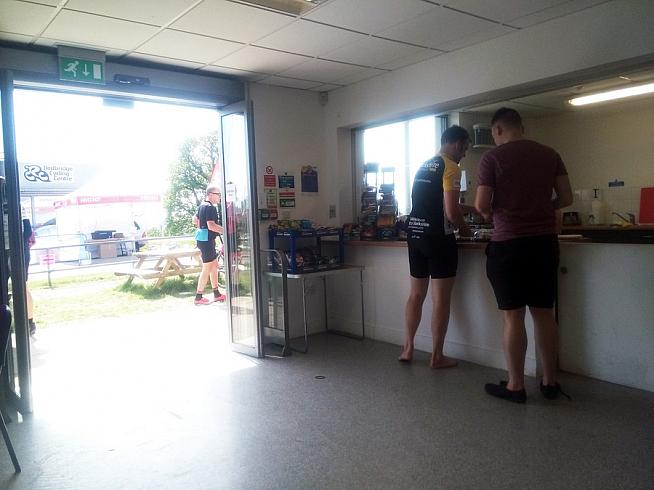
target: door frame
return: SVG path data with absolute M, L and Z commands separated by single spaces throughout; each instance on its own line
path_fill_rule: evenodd
M 13 99 L 14 75 L 10 70 L 0 69 L 0 101 L 2 113 L 2 121 L 5 176 L 5 191 L 7 199 L 9 250 L 6 255 L 6 243 L 0 253 L 5 261 L 5 254 L 12 265 L 10 274 L 12 285 L 13 317 L 14 333 L 16 345 L 16 362 L 19 392 L 13 389 L 9 379 L 11 369 L 3 370 L 3 382 L 11 404 L 23 414 L 31 413 L 33 409 L 31 383 L 31 356 L 27 312 L 24 258 L 24 249 L 20 202 L 20 189 L 16 148 Z M 12 348 L 8 347 L 7 359 L 11 360 L 13 355 Z M 19 267 L 12 266 L 19 263 Z
M 14 87 L 27 90 L 118 98 L 137 101 L 158 102 L 166 104 L 210 108 L 215 109 L 219 118 L 223 106 L 227 100 L 235 100 L 230 96 L 222 97 L 218 94 L 212 97 L 207 94 L 186 92 L 182 89 L 168 89 L 149 87 L 141 93 L 136 86 L 131 90 L 126 90 L 121 87 L 115 88 L 108 85 L 99 85 L 90 87 L 58 80 L 52 75 L 4 68 L 0 64 L 0 85 L 2 101 L 2 120 L 6 182 L 11 220 L 10 229 L 21 229 L 20 210 L 20 194 L 15 132 L 13 95 Z M 25 414 L 33 412 L 30 340 L 27 314 L 24 267 L 19 267 L 16 272 L 12 271 L 12 284 L 23 284 L 22 288 L 12 291 L 15 308 L 13 322 L 15 330 L 17 348 L 16 357 L 20 390 L 20 395 L 7 388 L 10 403 L 20 412 Z M 22 233 L 10 233 L 10 250 L 17 255 L 11 262 L 24 263 L 22 243 Z M 9 387 L 9 370 L 3 370 L 1 382 Z
M 225 172 L 226 163 L 224 159 L 224 142 L 222 118 L 232 114 L 241 114 L 245 117 L 247 173 L 248 189 L 250 201 L 248 228 L 250 251 L 250 269 L 252 289 L 252 298 L 254 310 L 255 332 L 255 346 L 250 346 L 234 342 L 233 331 L 233 312 L 231 290 L 231 266 L 230 262 L 234 256 L 231 252 L 229 240 L 225 240 L 226 252 L 226 267 L 228 307 L 228 319 L 231 349 L 236 352 L 259 358 L 263 356 L 263 349 L 261 293 L 261 278 L 259 231 L 257 218 L 258 214 L 258 205 L 253 113 L 253 103 L 248 96 L 248 91 L 246 86 L 246 99 L 218 109 L 221 117 L 220 143 L 223 163 L 220 168 L 221 180 L 223 187 L 222 206 L 226 225 L 229 218 L 226 212 L 227 202 L 227 180 Z

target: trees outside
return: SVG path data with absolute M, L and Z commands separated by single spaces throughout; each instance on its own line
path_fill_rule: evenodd
M 164 199 L 164 203 L 166 210 L 166 217 L 165 234 L 170 235 L 182 235 L 194 232 L 192 217 L 196 212 L 203 199 L 205 190 L 209 182 L 215 163 L 218 158 L 218 148 L 219 144 L 217 131 L 202 137 L 188 139 L 182 144 L 178 160 L 171 166 L 170 187 Z

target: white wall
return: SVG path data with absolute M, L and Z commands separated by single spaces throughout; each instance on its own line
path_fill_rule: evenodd
M 328 208 L 323 203 L 327 191 L 325 183 L 331 170 L 325 163 L 323 109 L 319 101 L 319 93 L 260 84 L 251 84 L 250 95 L 254 103 L 254 115 L 258 194 L 260 207 L 265 207 L 263 180 L 266 165 L 272 166 L 276 175 L 295 175 L 296 195 L 296 208 L 288 208 L 289 219 L 309 218 L 323 223 L 328 215 Z M 319 193 L 300 193 L 300 170 L 303 165 L 312 165 L 318 167 Z
M 554 148 L 560 153 L 566 164 L 573 188 L 584 192 L 576 192 L 576 202 L 571 209 L 580 212 L 585 220 L 590 210 L 591 189 L 599 188 L 608 210 L 622 213 L 629 212 L 639 216 L 640 187 L 654 186 L 654 103 L 645 105 L 641 102 L 624 106 L 619 111 L 593 110 L 562 114 L 554 116 L 524 120 L 528 136 Z M 608 182 L 615 179 L 624 181 L 625 186 L 621 188 L 608 188 Z
M 531 83 L 634 58 L 654 55 L 654 22 L 654 2 L 647 0 L 619 0 L 611 2 L 523 30 L 474 46 L 443 55 L 436 58 L 331 92 L 329 101 L 325 108 L 325 127 L 326 161 L 338 163 L 338 180 L 330 191 L 334 198 L 342 196 L 338 210 L 340 222 L 351 220 L 352 194 L 351 161 L 339 160 L 350 140 L 338 129 L 391 118 L 431 108 L 443 107 L 456 100 Z
M 296 195 L 296 207 L 288 210 L 289 219 L 308 218 L 320 224 L 328 224 L 328 201 L 327 196 L 331 187 L 332 168 L 326 164 L 324 146 L 324 127 L 323 108 L 320 104 L 319 93 L 252 83 L 250 87 L 250 94 L 254 107 L 255 152 L 257 171 L 257 183 L 259 207 L 266 208 L 263 181 L 266 166 L 272 165 L 276 176 L 286 172 L 290 175 L 295 175 Z M 324 328 L 321 286 L 318 281 L 309 281 L 307 297 L 308 322 L 311 333 Z M 299 281 L 289 281 L 289 291 L 290 329 L 292 337 L 302 333 L 302 299 Z M 318 170 L 319 193 L 300 193 L 300 168 L 308 164 L 316 166 Z M 261 243 L 264 248 L 268 247 L 267 231 L 270 221 L 262 221 L 259 226 Z M 281 219 L 283 210 L 279 209 Z

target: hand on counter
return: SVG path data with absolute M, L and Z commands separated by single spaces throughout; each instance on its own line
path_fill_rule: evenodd
M 470 237 L 472 236 L 472 232 L 470 228 L 467 224 L 463 224 L 465 225 L 459 227 L 458 232 L 459 236 L 462 237 Z

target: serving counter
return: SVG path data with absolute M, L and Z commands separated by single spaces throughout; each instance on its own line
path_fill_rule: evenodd
M 591 243 L 586 239 L 561 239 L 561 262 L 559 276 L 558 308 L 560 340 L 560 366 L 563 370 L 638 388 L 654 391 L 654 249 L 651 245 L 608 243 Z M 445 343 L 445 353 L 450 356 L 487 366 L 505 369 L 502 341 L 502 322 L 486 272 L 485 242 L 459 242 L 459 266 L 452 302 L 450 324 Z M 346 263 L 364 266 L 364 302 L 367 337 L 401 346 L 404 334 L 404 309 L 410 287 L 406 242 L 347 241 L 345 255 Z M 330 321 L 353 333 L 361 329 L 353 298 L 358 297 L 358 284 L 346 284 L 328 292 L 332 301 L 340 307 L 330 310 Z M 427 298 L 423 310 L 423 318 L 414 341 L 417 349 L 430 353 L 432 344 L 430 328 L 431 304 Z M 524 373 L 534 376 L 538 372 L 531 317 L 527 315 L 528 348 Z

